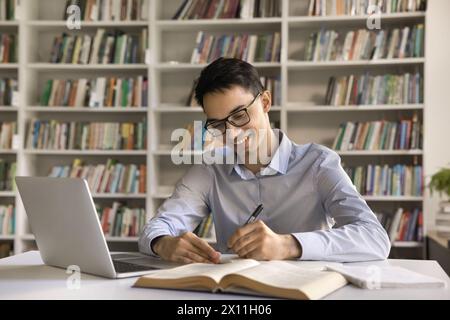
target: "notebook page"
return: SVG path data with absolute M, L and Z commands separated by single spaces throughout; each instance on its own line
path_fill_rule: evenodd
M 445 282 L 439 279 L 417 273 L 402 267 L 392 266 L 346 266 L 330 266 L 326 269 L 341 273 L 350 282 L 359 287 L 368 289 L 391 288 L 432 288 L 443 287 L 445 286 Z

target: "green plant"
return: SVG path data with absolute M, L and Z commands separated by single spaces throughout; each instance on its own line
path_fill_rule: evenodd
M 442 169 L 433 175 L 432 174 L 431 180 L 429 184 L 431 195 L 434 191 L 438 191 L 441 196 L 444 192 L 450 199 L 450 168 L 442 168 Z

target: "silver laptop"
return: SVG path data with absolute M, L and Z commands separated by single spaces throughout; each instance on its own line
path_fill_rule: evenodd
M 167 262 L 138 253 L 126 253 L 110 254 L 87 182 L 83 179 L 73 178 L 22 177 L 16 177 L 17 187 L 26 211 L 31 228 L 35 236 L 37 245 L 43 260 L 47 265 L 64 268 L 73 265 L 79 266 L 81 272 L 112 278 L 120 278 L 137 276 L 148 273 L 153 270 L 178 266 L 179 264 Z

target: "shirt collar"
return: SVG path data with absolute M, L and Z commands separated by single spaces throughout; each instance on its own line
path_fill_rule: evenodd
M 269 164 L 260 171 L 260 175 L 274 175 L 277 173 L 286 174 L 288 168 L 292 147 L 292 143 L 290 139 L 281 130 L 277 129 L 272 129 L 277 137 L 281 136 L 281 141 L 272 158 Z M 234 169 L 237 174 L 242 178 L 246 180 L 249 179 L 249 171 L 242 166 L 236 163 L 237 164 L 228 164 L 228 173 L 231 174 Z

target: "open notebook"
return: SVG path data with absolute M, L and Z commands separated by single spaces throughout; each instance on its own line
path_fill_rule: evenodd
M 319 299 L 346 285 L 347 281 L 343 276 L 336 272 L 319 270 L 315 268 L 303 268 L 284 261 L 259 262 L 251 259 L 244 259 L 240 260 L 231 260 L 225 263 L 217 265 L 200 263 L 191 264 L 171 269 L 157 271 L 139 278 L 133 286 L 137 287 L 196 290 L 216 292 L 227 292 L 240 293 L 282 298 L 299 299 Z

